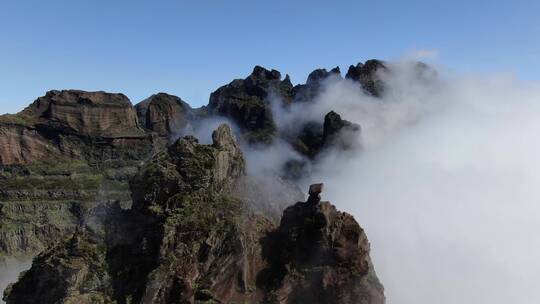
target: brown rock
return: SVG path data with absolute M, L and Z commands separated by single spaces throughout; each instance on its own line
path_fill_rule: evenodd
M 164 137 L 174 137 L 175 135 L 180 134 L 183 129 L 189 126 L 194 119 L 193 111 L 190 106 L 178 97 L 164 93 L 158 93 L 136 105 L 137 114 L 142 125 L 146 128 L 155 132 Z
M 286 104 L 292 100 L 292 85 L 289 78 L 285 78 L 282 82 L 280 73 L 275 70 L 268 70 L 260 66 L 256 66 L 251 75 L 244 79 L 237 79 L 226 85 L 219 88 L 211 94 L 208 106 L 210 113 L 226 117 L 230 119 L 238 125 L 243 139 L 252 143 L 270 143 L 276 136 L 277 131 L 270 106 L 270 97 L 277 97 Z
M 18 114 L 0 116 L 0 164 L 25 164 L 42 161 L 55 162 L 60 156 L 68 159 L 79 158 L 84 155 L 90 158 L 114 158 L 119 156 L 118 148 L 130 147 L 127 153 L 136 159 L 138 154 L 145 154 L 152 149 L 152 140 L 151 135 L 147 133 L 139 126 L 135 110 L 126 95 L 101 92 L 87 92 L 75 90 L 48 91 L 45 96 L 38 98 L 35 102 Z
M 19 164 L 28 163 L 36 159 L 42 159 L 58 153 L 49 144 L 48 140 L 39 134 L 36 130 L 15 125 L 0 125 L 0 164 L 8 165 L 13 164 Z
M 266 300 L 272 303 L 324 303 L 349 304 L 358 303 L 383 304 L 385 300 L 382 286 L 377 279 L 369 254 L 370 246 L 365 233 L 351 215 L 338 211 L 330 202 L 321 202 L 316 204 L 298 203 L 285 210 L 277 233 L 272 242 L 267 243 L 267 257 L 271 265 L 271 270 L 265 271 L 277 274 L 275 286 L 272 293 L 267 295 Z M 314 195 L 319 196 L 319 184 L 314 184 L 310 189 Z
M 95 136 L 112 138 L 123 137 L 134 137 L 142 135 L 143 133 L 138 124 L 136 113 L 129 100 L 125 95 L 102 92 L 89 92 L 74 90 L 64 90 L 60 91 L 48 91 L 45 96 L 38 98 L 31 106 L 24 110 L 25 114 L 32 118 L 36 125 L 45 127 L 65 133 L 70 133 L 85 136 Z

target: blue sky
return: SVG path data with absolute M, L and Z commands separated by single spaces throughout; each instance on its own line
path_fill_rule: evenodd
M 177 95 L 195 106 L 206 104 L 211 91 L 235 78 L 245 77 L 256 64 L 290 74 L 294 83 L 303 82 L 310 71 L 319 67 L 331 68 L 339 64 L 344 72 L 349 65 L 372 58 L 393 59 L 418 50 L 435 50 L 438 55 L 436 61 L 457 71 L 487 73 L 494 71 L 512 73 L 523 79 L 538 79 L 540 67 L 540 1 L 241 1 L 108 1 L 72 0 L 54 1 L 0 0 L 0 113 L 18 111 L 48 90 L 69 88 L 123 92 L 135 103 L 154 93 L 162 91 Z

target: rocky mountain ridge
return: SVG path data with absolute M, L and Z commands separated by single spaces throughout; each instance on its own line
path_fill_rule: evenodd
M 309 107 L 325 80 L 334 77 L 341 78 L 339 69 L 313 71 L 304 85 L 293 86 L 287 75 L 282 81 L 280 72 L 257 66 L 246 79 L 238 79 L 212 93 L 209 105 L 195 110 L 176 96 L 159 93 L 134 106 L 123 94 L 71 90 L 51 91 L 17 115 L 0 115 L 0 258 L 40 254 L 29 271 L 6 294 L 7 303 L 32 303 L 38 299 L 50 303 L 302 303 L 305 297 L 314 296 L 330 303 L 384 303 L 384 295 L 369 259 L 369 245 L 364 233 L 351 216 L 338 212 L 330 203 L 309 201 L 286 209 L 279 225 L 279 216 L 286 206 L 300 199 L 293 180 L 302 175 L 304 163 L 292 161 L 284 168 L 285 180 L 277 177 L 276 182 L 285 185 L 289 196 L 270 193 L 270 197 L 260 198 L 263 188 L 245 175 L 245 164 L 239 145 L 267 145 L 277 140 L 284 140 L 308 159 L 314 159 L 326 148 L 354 149 L 359 143 L 349 140 L 362 129 L 331 111 L 319 122 L 308 122 L 293 133 L 285 133 L 277 128 L 271 109 L 271 100 L 277 100 L 285 107 L 296 103 Z M 387 69 L 382 61 L 370 61 L 349 68 L 346 77 L 358 83 L 368 95 L 379 96 L 384 88 L 377 75 L 377 69 Z M 214 133 L 213 143 L 209 146 L 201 144 L 192 136 L 176 138 L 199 127 L 212 117 L 225 117 L 237 125 L 239 144 L 234 138 L 229 127 L 221 126 Z M 305 246 L 322 257 L 307 265 L 292 253 Z M 294 236 L 306 235 L 308 243 Z

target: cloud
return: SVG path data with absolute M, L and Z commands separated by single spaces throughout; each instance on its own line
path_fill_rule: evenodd
M 442 72 L 434 80 L 418 81 L 414 65 L 395 61 L 393 73 L 382 75 L 389 89 L 380 101 L 367 97 L 346 82 L 329 83 L 317 101 L 317 108 L 335 110 L 347 119 L 363 125 L 364 150 L 352 155 L 329 155 L 316 165 L 315 173 L 304 182 L 324 181 L 327 186 L 323 197 L 354 216 L 365 229 L 372 244 L 372 255 L 376 269 L 386 289 L 389 304 L 425 303 L 454 304 L 540 303 L 540 259 L 540 238 L 536 235 L 540 228 L 540 169 L 540 144 L 537 139 L 540 132 L 540 84 L 524 83 L 506 76 L 473 77 Z
M 323 197 L 354 216 L 365 229 L 372 244 L 372 257 L 390 304 L 457 304 L 540 303 L 540 259 L 540 238 L 536 235 L 540 228 L 540 170 L 536 167 L 540 165 L 540 84 L 520 81 L 506 75 L 473 76 L 453 73 L 441 67 L 426 69 L 410 61 L 410 56 L 390 63 L 390 72 L 379 74 L 387 86 L 381 99 L 366 95 L 356 82 L 334 78 L 325 81 L 320 92 L 310 105 L 294 104 L 288 108 L 282 108 L 278 99 L 273 101 L 273 113 L 279 129 L 284 132 L 291 132 L 307 121 L 321 121 L 327 112 L 334 110 L 344 118 L 362 126 L 363 149 L 354 153 L 327 152 L 314 163 L 312 174 L 300 182 L 304 190 L 312 182 L 324 181 L 326 185 Z M 247 151 L 248 165 L 255 166 L 268 162 L 263 171 L 279 168 L 291 157 L 300 157 L 280 142 L 266 150 Z M 421 52 L 413 58 L 425 57 L 426 52 Z

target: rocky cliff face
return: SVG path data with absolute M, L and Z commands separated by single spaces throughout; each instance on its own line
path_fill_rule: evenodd
M 238 79 L 233 81 L 227 85 L 220 88 L 211 94 L 208 107 L 212 113 L 230 118 L 241 128 L 243 138 L 252 143 L 260 142 L 265 143 L 269 143 L 276 137 L 276 128 L 270 107 L 270 98 L 282 98 L 282 102 L 290 102 L 292 95 L 292 85 L 288 77 L 281 81 L 281 74 L 275 70 L 270 71 L 256 65 L 251 75 L 244 79 Z
M 88 92 L 72 90 L 66 90 L 62 91 L 48 91 L 45 96 L 39 98 L 28 108 L 22 114 L 34 121 L 35 125 L 65 133 L 70 133 L 85 136 L 96 136 L 112 138 L 133 137 L 141 136 L 142 132 L 139 126 L 135 112 L 128 98 L 122 94 L 116 94 L 101 92 Z
M 36 258 L 31 269 L 6 291 L 5 300 L 9 303 L 113 303 L 242 303 L 359 303 L 384 303 L 383 290 L 375 275 L 369 256 L 369 244 L 363 231 L 351 216 L 339 212 L 327 202 L 320 202 L 320 190 L 312 190 L 309 200 L 286 209 L 279 225 L 261 214 L 254 213 L 233 195 L 235 182 L 244 175 L 245 165 L 242 154 L 228 126 L 222 125 L 214 132 L 212 145 L 200 145 L 194 137 L 184 137 L 146 164 L 132 181 L 134 204 L 132 210 L 112 212 L 97 225 L 92 216 L 84 220 L 73 236 L 47 250 Z
M 31 162 L 34 160 L 41 160 L 59 153 L 55 149 L 49 146 L 49 141 L 35 129 L 26 127 L 22 125 L 8 122 L 0 125 L 0 163 L 5 164 L 23 164 Z
M 157 133 L 160 136 L 171 138 L 177 136 L 180 131 L 190 126 L 196 118 L 196 115 L 193 109 L 186 103 L 178 97 L 164 93 L 158 93 L 136 105 L 137 114 L 140 122 L 146 128 Z
M 364 63 L 358 63 L 356 66 L 352 65 L 350 66 L 346 75 L 346 78 L 358 82 L 365 91 L 374 96 L 380 96 L 384 88 L 384 85 L 380 78 L 379 73 L 385 73 L 388 69 L 383 61 L 377 60 L 369 60 Z

